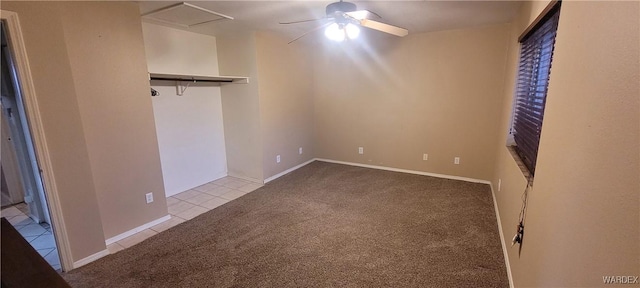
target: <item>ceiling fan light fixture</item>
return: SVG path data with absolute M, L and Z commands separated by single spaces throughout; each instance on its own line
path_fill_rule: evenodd
M 328 26 L 325 30 L 325 36 L 331 40 L 338 42 L 340 42 L 344 40 L 346 36 L 344 30 L 336 23 L 332 23 L 332 24 Z
M 340 0 L 326 6 L 326 17 L 315 19 L 287 22 L 280 22 L 280 24 L 291 24 L 323 20 L 327 20 L 331 21 L 305 33 L 289 42 L 289 44 L 313 32 L 321 30 L 325 27 L 325 36 L 334 41 L 340 42 L 346 39 L 352 40 L 358 37 L 360 33 L 360 27 L 364 27 L 373 30 L 401 37 L 408 35 L 408 30 L 400 27 L 368 19 L 371 14 L 379 18 L 383 18 L 376 13 L 368 10 L 357 10 L 355 3 L 346 2 Z
M 337 23 L 333 23 L 325 29 L 325 36 L 331 40 L 338 42 L 344 41 L 347 38 L 352 40 L 358 37 L 360 33 L 360 29 L 358 26 L 351 23 L 341 25 Z
M 344 31 L 345 29 L 346 34 L 349 39 L 354 39 L 358 37 L 360 33 L 360 31 L 359 27 L 351 23 L 350 23 L 346 25 Z

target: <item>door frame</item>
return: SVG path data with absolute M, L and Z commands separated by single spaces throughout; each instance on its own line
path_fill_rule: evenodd
M 73 260 L 66 228 L 62 214 L 59 196 L 54 176 L 53 169 L 48 148 L 46 144 L 44 131 L 39 107 L 36 96 L 36 92 L 31 73 L 23 37 L 17 13 L 0 9 L 0 19 L 6 22 L 7 35 L 8 40 L 11 49 L 15 67 L 20 84 L 20 90 L 24 104 L 37 160 L 40 171 L 53 228 L 53 234 L 55 238 L 60 258 L 63 271 L 70 271 L 73 267 Z

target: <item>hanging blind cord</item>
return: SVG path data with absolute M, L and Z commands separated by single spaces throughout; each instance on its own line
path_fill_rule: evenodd
M 533 177 L 528 177 L 527 185 L 521 197 L 522 201 L 521 209 L 518 222 L 517 228 L 517 232 L 512 241 L 512 246 L 516 244 L 516 243 L 521 244 L 523 239 L 524 229 L 524 223 L 526 214 L 528 194 L 533 184 Z

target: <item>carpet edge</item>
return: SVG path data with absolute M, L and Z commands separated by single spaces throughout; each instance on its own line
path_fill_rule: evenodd
M 74 262 L 73 261 L 73 265 L 72 270 L 81 267 L 97 260 L 106 256 L 110 254 L 109 250 L 105 248 L 104 250 L 100 251 L 89 256 Z
M 307 161 L 290 168 L 279 173 L 264 179 L 263 183 L 266 184 L 279 178 L 287 174 L 305 166 L 317 160 L 318 160 L 318 158 L 314 158 Z
M 488 184 L 491 185 L 491 182 L 488 180 L 478 179 L 466 177 L 451 175 L 434 173 L 414 170 L 405 169 L 374 165 L 343 161 L 335 160 L 320 158 L 315 158 L 312 160 L 317 161 L 339 164 L 361 167 L 382 170 L 397 172 L 427 176 L 446 179 L 457 180 L 474 183 Z

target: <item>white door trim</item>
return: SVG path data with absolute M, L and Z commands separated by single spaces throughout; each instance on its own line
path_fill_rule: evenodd
M 35 88 L 31 74 L 27 54 L 17 13 L 0 9 L 0 19 L 4 20 L 7 25 L 6 28 L 18 76 L 27 118 L 29 122 L 32 139 L 36 153 L 36 157 L 40 166 L 42 179 L 45 189 L 45 193 L 52 222 L 54 235 L 55 237 L 63 271 L 68 271 L 73 269 L 73 260 L 66 228 L 63 219 L 61 206 L 48 149 L 46 143 L 39 107 L 37 101 Z

